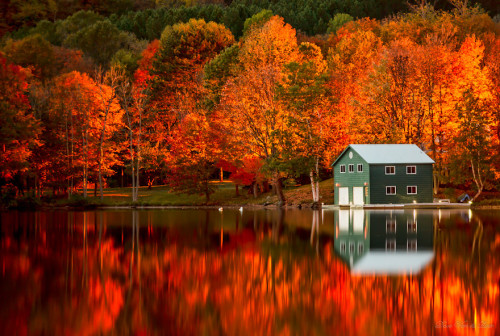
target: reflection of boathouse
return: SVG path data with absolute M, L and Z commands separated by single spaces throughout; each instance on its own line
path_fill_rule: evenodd
M 382 274 L 417 273 L 433 259 L 433 213 L 419 213 L 415 210 L 404 211 L 400 210 L 390 211 L 367 211 L 359 209 L 339 210 L 335 216 L 335 250 L 350 267 L 352 273 L 365 274 Z

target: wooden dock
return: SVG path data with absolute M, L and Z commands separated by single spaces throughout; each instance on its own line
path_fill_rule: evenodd
M 328 210 L 347 209 L 353 208 L 354 209 L 469 209 L 472 205 L 469 203 L 457 203 L 437 202 L 435 203 L 416 203 L 394 204 L 376 204 L 354 205 L 335 205 L 331 204 L 322 206 L 322 209 Z

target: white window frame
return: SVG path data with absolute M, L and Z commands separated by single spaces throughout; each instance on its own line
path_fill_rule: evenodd
M 397 191 L 397 190 L 396 186 L 386 186 L 386 195 L 396 195 Z M 393 193 L 389 193 L 388 187 L 389 188 L 394 188 L 394 192 Z
M 357 164 L 357 172 L 363 172 L 363 164 Z
M 346 173 L 346 168 L 345 164 L 341 164 L 339 170 L 340 168 L 340 173 Z
M 385 166 L 385 175 L 395 175 L 396 170 L 395 167 L 396 166 Z M 392 168 L 393 172 L 391 173 L 389 172 L 388 174 L 387 170 L 388 168 Z
M 348 167 L 348 171 L 349 173 L 353 173 L 354 171 L 354 164 L 349 164 Z
M 358 245 L 358 254 L 362 254 L 364 251 L 364 244 L 361 242 L 359 242 Z
M 407 239 L 407 251 L 417 251 L 418 249 L 418 244 L 417 239 Z
M 406 174 L 411 175 L 413 175 L 417 174 L 417 167 L 414 165 L 409 165 L 411 166 L 406 166 Z M 412 169 L 410 168 L 414 168 L 414 172 L 409 172 L 409 169 Z
M 417 186 L 407 186 L 407 195 L 417 195 L 418 193 L 418 191 Z M 414 192 L 410 192 L 409 188 L 415 188 L 415 192 L 413 193 Z
M 350 243 L 349 241 L 349 255 L 354 255 L 356 250 L 355 247 L 355 243 L 351 241 Z
M 347 249 L 346 248 L 346 242 L 344 241 L 340 241 L 339 247 L 340 251 L 340 253 L 346 254 L 345 253 Z
M 387 251 L 391 251 L 395 252 L 396 250 L 396 239 L 386 239 L 385 246 L 385 250 Z
M 417 227 L 418 229 L 417 221 L 413 219 L 408 219 L 407 222 L 407 233 L 417 233 Z
M 397 222 L 395 218 L 386 218 L 386 234 L 395 234 L 397 229 Z

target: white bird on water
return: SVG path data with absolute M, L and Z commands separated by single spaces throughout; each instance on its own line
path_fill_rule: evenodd
M 223 211 L 223 207 L 221 207 L 218 209 L 221 213 Z

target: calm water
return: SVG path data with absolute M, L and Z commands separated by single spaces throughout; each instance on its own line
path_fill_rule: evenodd
M 0 288 L 0 334 L 9 335 L 111 334 L 226 335 L 298 334 L 425 335 L 498 334 L 500 327 L 500 211 L 370 211 L 246 210 L 242 212 L 225 209 L 222 213 L 216 210 L 106 211 L 72 212 L 0 212 L 1 267 Z

